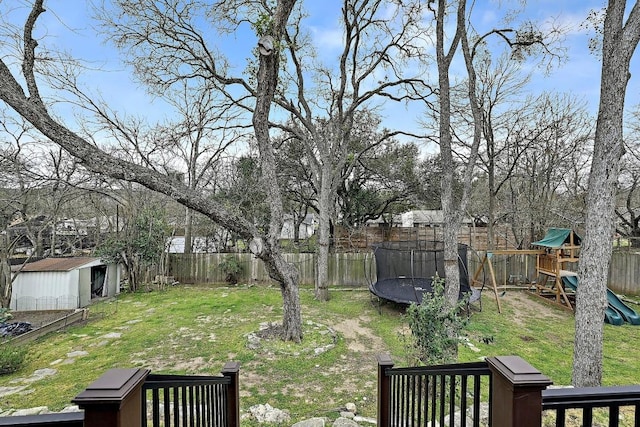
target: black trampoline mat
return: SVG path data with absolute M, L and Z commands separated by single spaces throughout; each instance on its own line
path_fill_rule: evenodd
M 397 303 L 402 304 L 421 303 L 424 295 L 432 292 L 432 278 L 411 278 L 401 277 L 399 278 L 386 279 L 373 283 L 371 291 L 378 297 Z M 461 299 L 465 293 L 472 292 L 470 303 L 480 298 L 480 292 L 466 287 L 461 287 L 460 294 Z
M 424 293 L 430 293 L 432 289 L 431 284 L 433 279 L 421 278 L 394 278 L 392 279 L 384 279 L 373 284 L 373 293 L 377 296 L 393 302 L 404 304 L 417 303 L 421 303 Z

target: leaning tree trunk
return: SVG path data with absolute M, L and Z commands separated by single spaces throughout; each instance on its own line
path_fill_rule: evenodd
M 585 234 L 581 249 L 579 268 L 580 285 L 577 290 L 576 301 L 574 356 L 572 384 L 577 387 L 600 386 L 602 378 L 604 317 L 607 303 L 606 296 L 608 273 L 611 256 L 614 226 L 615 192 L 623 149 L 623 124 L 624 102 L 631 58 L 640 38 L 640 11 L 636 3 L 625 25 L 623 26 L 626 0 L 610 0 L 605 16 L 602 56 L 601 92 L 594 144 L 594 152 L 589 180 L 586 205 Z

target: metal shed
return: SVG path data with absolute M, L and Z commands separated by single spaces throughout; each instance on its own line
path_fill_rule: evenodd
M 41 310 L 63 310 L 81 308 L 89 305 L 92 298 L 99 297 L 114 296 L 119 292 L 120 270 L 118 264 L 107 264 L 98 258 L 88 257 L 70 257 L 68 258 L 48 258 L 26 264 L 14 279 L 10 308 L 16 311 Z

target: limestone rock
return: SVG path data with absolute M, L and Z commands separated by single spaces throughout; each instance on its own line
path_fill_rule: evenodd
M 309 419 L 298 422 L 292 425 L 292 427 L 325 427 L 326 422 L 326 418 L 315 417 L 310 419 Z
M 345 405 L 346 410 L 354 414 L 357 414 L 357 408 L 355 404 L 351 402 L 350 402 Z
M 89 354 L 87 351 L 77 350 L 79 351 L 74 351 L 67 353 L 67 357 L 70 358 L 86 356 Z
M 360 427 L 358 423 L 351 419 L 346 418 L 342 417 L 340 417 L 335 420 L 332 427 Z
M 110 332 L 112 333 L 108 333 L 102 336 L 102 338 L 111 339 L 116 339 L 121 338 L 122 334 L 123 333 L 114 332 Z
M 42 407 L 36 407 L 24 409 L 19 409 L 12 413 L 12 416 L 21 416 L 36 415 L 40 415 L 49 413 L 49 409 L 45 406 L 40 406 Z
M 275 408 L 268 404 L 263 405 L 262 404 L 258 405 L 255 405 L 249 408 L 249 411 L 258 423 L 282 424 L 289 421 L 290 417 L 288 413 L 277 408 Z
M 354 419 L 357 423 L 365 423 L 370 424 L 377 425 L 377 420 L 373 418 L 369 418 L 360 416 L 355 416 Z

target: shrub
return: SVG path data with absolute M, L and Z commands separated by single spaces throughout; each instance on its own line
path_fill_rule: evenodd
M 226 255 L 223 259 L 217 266 L 225 275 L 225 281 L 229 284 L 237 284 L 238 282 L 239 275 L 242 271 L 242 267 L 238 260 L 236 256 L 230 255 Z
M 11 319 L 13 316 L 8 308 L 0 308 L 0 323 L 4 323 Z
M 26 347 L 18 346 L 6 342 L 1 344 L 0 345 L 0 376 L 18 371 L 22 366 L 27 353 Z
M 420 305 L 412 304 L 407 310 L 406 314 L 412 335 L 411 344 L 411 352 L 416 359 L 423 364 L 430 365 L 449 363 L 455 362 L 457 358 L 457 349 L 460 333 L 466 324 L 466 319 L 460 314 L 466 302 L 461 301 L 453 307 L 449 307 L 444 296 L 444 279 L 435 276 L 433 280 L 431 294 L 425 296 Z

